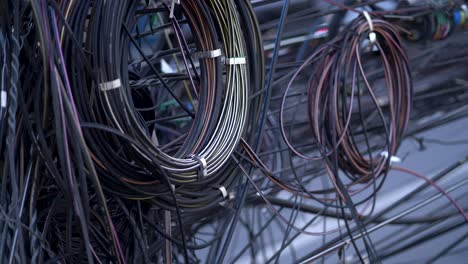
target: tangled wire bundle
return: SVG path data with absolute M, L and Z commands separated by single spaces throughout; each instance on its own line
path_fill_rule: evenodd
M 290 149 L 300 157 L 310 160 L 323 160 L 328 172 L 337 177 L 337 171 L 330 169 L 336 165 L 354 181 L 365 182 L 388 171 L 392 156 L 396 154 L 402 138 L 409 121 L 412 98 L 412 83 L 406 54 L 402 48 L 398 30 L 388 22 L 380 19 L 372 19 L 372 25 L 362 16 L 357 19 L 341 34 L 332 41 L 321 47 L 304 62 L 290 81 L 283 97 L 280 121 L 282 128 L 281 132 Z M 309 65 L 313 66 L 308 88 L 308 116 L 313 138 L 320 152 L 319 156 L 313 157 L 307 156 L 299 152 L 290 142 L 284 128 L 284 110 L 287 94 L 295 79 L 304 68 Z M 385 79 L 386 92 L 379 96 L 368 80 L 364 62 L 363 48 L 369 48 L 368 44 L 377 49 Z M 368 138 L 368 123 L 362 114 L 363 104 L 363 94 L 367 94 L 371 98 L 370 102 L 376 111 L 384 130 L 384 143 L 380 150 L 372 150 Z M 366 150 L 362 151 L 356 142 L 362 142 L 351 129 L 351 125 L 354 115 L 360 122 L 360 129 L 364 138 Z M 374 43 L 369 43 L 368 39 L 374 33 L 377 37 Z

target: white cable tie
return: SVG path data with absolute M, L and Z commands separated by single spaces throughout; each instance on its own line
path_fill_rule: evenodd
M 460 6 L 463 11 L 465 15 L 465 23 L 466 25 L 466 20 L 468 16 L 468 8 L 466 4 L 463 4 Z
M 344 247 L 349 247 L 351 243 L 351 240 L 349 239 L 348 238 L 345 242 Z
M 371 18 L 371 17 L 367 11 L 363 11 L 363 15 L 367 21 L 369 25 L 369 31 L 370 31 L 369 35 L 369 39 L 371 44 L 375 44 L 375 43 L 377 39 L 376 35 L 374 31 L 374 27 L 373 22 Z
M 221 49 L 215 49 L 217 50 L 203 51 L 197 52 L 195 55 L 195 57 L 199 59 L 203 59 L 216 58 L 221 56 L 222 54 L 222 53 Z
M 465 13 L 466 14 L 468 14 L 468 9 L 467 5 L 463 4 L 460 6 L 461 8 Z
M 225 187 L 223 186 L 222 186 L 218 188 L 220 191 L 224 199 L 225 198 L 228 196 L 228 193 Z
M 180 0 L 172 0 L 171 5 L 169 17 L 170 18 L 172 19 L 174 16 L 175 3 L 176 4 L 180 5 L 178 4 L 180 4 Z
M 158 140 L 156 133 L 156 131 L 154 128 L 151 136 L 151 140 L 154 145 L 157 146 L 159 145 Z
M 7 95 L 6 91 L 2 91 L 1 90 L 0 101 L 1 105 L 0 103 L 1 108 L 6 108 L 7 106 Z
M 203 157 L 198 156 L 193 154 L 192 159 L 198 162 L 199 164 L 199 176 L 202 177 L 206 177 L 208 173 L 207 172 L 207 162 L 205 158 Z
M 228 193 L 225 187 L 223 186 L 221 186 L 217 188 L 221 193 L 223 197 L 225 200 L 222 201 L 218 204 L 224 207 L 228 204 L 228 200 L 234 200 L 236 197 L 236 193 L 234 192 L 233 191 Z
M 401 163 L 402 161 L 400 157 L 396 156 L 391 156 L 390 159 L 390 164 L 395 163 Z M 386 158 L 388 158 L 389 154 L 387 151 L 383 151 L 382 153 L 381 151 L 381 156 L 382 156 Z
M 115 89 L 121 87 L 122 85 L 120 78 L 115 80 L 103 83 L 101 83 L 101 91 L 107 91 Z
M 225 58 L 225 64 L 228 65 L 241 65 L 246 64 L 246 58 L 244 57 L 235 57 L 231 58 Z
M 170 186 L 173 192 L 175 193 L 176 189 L 176 186 L 174 184 L 170 184 Z

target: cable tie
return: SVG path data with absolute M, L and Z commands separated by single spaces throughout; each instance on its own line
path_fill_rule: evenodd
M 174 12 L 176 2 L 179 6 L 180 2 L 180 0 L 172 0 L 171 3 L 171 5 L 169 17 L 171 20 L 174 16 Z
M 107 91 L 115 89 L 121 87 L 122 85 L 120 78 L 112 81 L 101 83 L 101 91 Z
M 461 27 L 462 26 L 466 23 L 466 21 L 468 18 L 468 6 L 465 4 L 463 4 L 460 6 L 462 10 L 464 13 L 464 19 L 462 19 Z
M 391 156 L 390 160 L 390 164 L 393 163 L 401 163 L 402 161 L 400 157 L 396 156 Z M 389 154 L 387 151 L 382 151 L 380 155 L 386 158 L 388 158 Z
M 159 145 L 158 140 L 156 133 L 156 131 L 154 128 L 151 136 L 151 140 L 154 145 L 157 146 Z
M 224 199 L 225 198 L 228 196 L 228 193 L 225 187 L 223 186 L 221 186 L 217 189 L 219 189 Z
M 195 55 L 196 58 L 201 59 L 216 58 L 221 56 L 222 54 L 222 53 L 221 49 L 215 49 L 217 50 L 203 51 L 197 52 Z
M 219 202 L 219 205 L 226 207 L 228 203 L 229 200 L 233 201 L 236 197 L 236 193 L 234 191 L 228 192 L 224 186 L 219 186 L 221 187 L 217 187 L 217 188 L 221 193 L 224 199 L 223 201 Z M 215 187 L 216 189 L 216 186 Z
M 225 58 L 225 64 L 228 65 L 241 65 L 246 64 L 246 58 L 244 57 L 235 57 L 231 58 Z
M 170 184 L 170 187 L 175 194 L 176 188 L 176 186 L 174 184 Z
M 1 108 L 6 108 L 7 106 L 7 95 L 6 91 L 1 91 L 0 98 L 0 104 Z
M 363 11 L 363 15 L 367 21 L 369 25 L 369 31 L 370 29 L 369 38 L 371 44 L 375 44 L 375 43 L 377 39 L 376 35 L 374 31 L 374 27 L 373 22 L 371 18 L 371 17 L 367 11 Z
M 198 156 L 193 154 L 192 159 L 198 162 L 199 164 L 199 179 L 200 179 L 207 176 L 207 162 L 205 158 L 203 157 Z
M 460 6 L 462 10 L 466 13 L 468 13 L 468 8 L 466 4 L 463 4 Z
M 342 246 L 345 248 L 346 247 L 347 248 L 351 245 L 351 241 L 352 240 L 348 239 L 344 242 L 346 243 Z

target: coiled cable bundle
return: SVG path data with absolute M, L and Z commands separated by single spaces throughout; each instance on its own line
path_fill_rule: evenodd
M 410 117 L 412 90 L 412 85 L 407 56 L 402 48 L 398 30 L 385 20 L 373 19 L 371 23 L 362 16 L 354 21 L 346 31 L 330 43 L 320 48 L 305 61 L 290 81 L 283 98 L 280 123 L 284 127 L 284 106 L 287 93 L 300 71 L 309 65 L 313 65 L 308 91 L 308 105 L 309 121 L 312 131 L 312 135 L 317 145 L 321 155 L 316 157 L 312 157 L 302 154 L 290 144 L 284 128 L 282 132 L 283 137 L 293 152 L 304 159 L 317 160 L 323 159 L 328 166 L 337 165 L 354 180 L 367 181 L 372 177 L 384 174 L 389 168 L 391 158 L 397 151 Z M 367 94 L 384 128 L 384 144 L 380 151 L 372 151 L 368 141 L 365 154 L 355 142 L 359 141 L 351 129 L 351 122 L 355 116 L 367 142 L 366 124 L 361 113 L 363 106 L 362 93 Z M 369 41 L 371 35 L 371 46 L 376 48 L 385 78 L 385 93 L 379 96 L 367 78 L 363 60 L 364 56 L 362 49 Z M 388 105 L 388 118 L 384 113 L 384 105 Z M 350 86 L 350 95 L 346 89 Z
M 246 128 L 248 112 L 249 84 L 252 78 L 247 71 L 247 54 L 238 14 L 233 2 L 229 1 L 221 3 L 214 1 L 209 5 L 198 1 L 185 1 L 180 5 L 193 33 L 193 38 L 196 43 L 200 65 L 200 77 L 194 70 L 186 69 L 186 74 L 190 75 L 196 85 L 192 87 L 198 98 L 197 112 L 185 109 L 186 114 L 193 117 L 192 126 L 188 133 L 165 145 L 155 144 L 151 133 L 141 121 L 141 117 L 135 108 L 130 91 L 127 64 L 125 60 L 129 45 L 139 45 L 129 37 L 130 33 L 129 28 L 133 27 L 131 18 L 137 10 L 136 5 L 128 3 L 126 9 L 122 3 L 108 2 L 94 9 L 102 15 L 93 16 L 88 27 L 92 30 L 87 39 L 88 48 L 94 55 L 93 68 L 99 69 L 99 84 L 90 90 L 90 96 L 96 96 L 99 103 L 92 106 L 100 114 L 98 119 L 92 118 L 86 122 L 103 124 L 138 141 L 138 145 L 122 137 L 116 137 L 106 132 L 100 133 L 106 142 L 115 141 L 114 146 L 107 144 L 102 146 L 94 131 L 88 134 L 94 144 L 90 144 L 90 148 L 95 155 L 97 164 L 109 189 L 114 192 L 120 192 L 128 197 L 139 198 L 161 197 L 170 187 L 162 183 L 160 175 L 167 173 L 172 188 L 176 188 L 179 195 L 191 197 L 185 200 L 181 197 L 181 205 L 193 207 L 203 206 L 209 203 L 213 204 L 213 195 L 224 199 L 225 194 L 216 188 L 226 188 L 232 184 L 234 175 L 226 171 L 229 160 Z M 184 54 L 187 47 L 179 24 L 175 18 L 171 18 L 171 23 L 182 45 L 181 50 Z M 145 60 L 151 70 L 150 74 L 158 76 L 162 88 L 170 90 L 169 83 L 160 73 Z M 226 66 L 222 67 L 218 39 L 221 40 Z M 107 17 L 121 20 L 113 23 L 101 23 L 99 17 Z M 213 185 L 213 192 L 206 193 L 195 191 Z M 170 198 L 164 198 L 160 205 L 169 208 Z M 223 68 L 226 70 L 226 81 L 222 77 Z M 123 21 L 126 27 L 114 27 Z M 214 15 L 210 15 L 208 8 L 212 8 Z M 84 96 L 81 100 L 90 100 Z
M 31 194 L 27 202 L 31 229 L 42 232 L 31 244 L 31 254 L 38 262 L 64 256 L 69 263 L 98 260 L 122 263 L 129 261 L 148 263 L 163 256 L 169 263 L 173 253 L 184 257 L 189 262 L 189 251 L 210 246 L 213 242 L 191 243 L 189 238 L 197 231 L 197 226 L 225 211 L 240 178 L 238 162 L 232 158 L 243 136 L 250 142 L 258 120 L 264 69 L 261 35 L 249 1 L 211 1 L 187 0 L 171 7 L 159 1 L 144 5 L 138 1 L 70 1 L 21 3 L 22 14 L 34 13 L 25 24 L 33 28 L 29 36 L 23 38 L 22 58 L 31 60 L 23 65 L 22 82 L 35 84 L 22 85 L 19 94 L 18 136 L 22 163 L 21 173 L 28 171 L 27 178 L 18 181 L 30 188 Z M 170 65 L 182 61 L 185 67 L 172 74 L 159 69 L 165 59 Z M 178 131 L 168 126 L 169 121 L 188 118 L 188 130 Z M 160 31 L 169 31 L 177 47 L 162 43 Z M 143 20 L 150 21 L 150 32 L 138 32 Z M 155 34 L 157 45 L 145 45 L 145 37 Z M 21 239 L 21 257 L 25 258 L 23 240 Z M 169 112 L 176 116 L 163 116 Z

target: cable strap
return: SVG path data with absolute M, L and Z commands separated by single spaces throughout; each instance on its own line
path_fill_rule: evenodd
M 241 65 L 246 64 L 246 58 L 244 57 L 235 57 L 231 58 L 225 58 L 225 64 L 228 65 Z
M 101 83 L 101 91 L 107 91 L 115 89 L 121 87 L 122 85 L 120 78 L 109 82 L 107 82 Z

